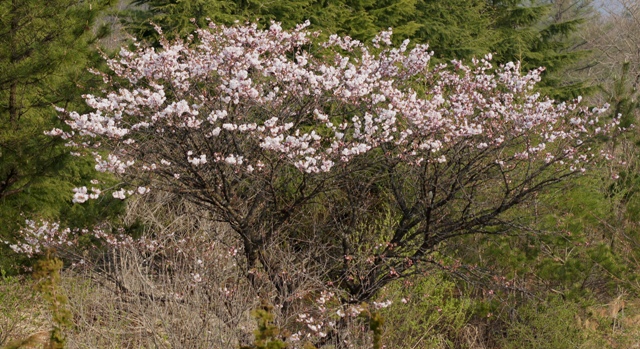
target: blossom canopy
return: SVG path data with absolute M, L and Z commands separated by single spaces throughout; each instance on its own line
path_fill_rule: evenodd
M 96 153 L 96 169 L 122 174 L 128 171 L 144 171 L 168 174 L 177 180 L 201 168 L 225 166 L 243 172 L 261 171 L 269 157 L 278 157 L 306 173 L 329 172 L 336 164 L 349 162 L 354 157 L 382 147 L 394 157 L 417 166 L 424 162 L 447 162 L 446 148 L 464 141 L 465 146 L 478 149 L 501 148 L 507 139 L 527 138 L 526 147 L 515 148 L 495 160 L 499 163 L 530 157 L 543 157 L 548 162 L 556 157 L 545 149 L 549 143 L 563 141 L 564 154 L 574 154 L 583 139 L 603 130 L 590 127 L 599 121 L 593 114 L 572 104 L 557 104 L 531 91 L 540 78 L 541 68 L 521 76 L 518 64 L 511 63 L 494 70 L 488 57 L 469 66 L 454 61 L 452 70 L 442 64 L 429 69 L 431 54 L 426 45 L 417 45 L 409 51 L 407 41 L 399 48 L 388 48 L 390 32 L 383 32 L 373 41 L 376 53 L 358 41 L 334 35 L 316 53 L 310 43 L 313 36 L 302 24 L 289 33 L 275 23 L 267 30 L 260 30 L 254 25 L 227 27 L 211 24 L 210 28 L 199 30 L 193 42 L 164 42 L 161 50 L 139 47 L 134 53 L 122 48 L 119 59 L 108 60 L 110 68 L 128 83 L 104 96 L 85 95 L 86 102 L 96 111 L 81 115 L 71 111 L 67 122 L 74 132 L 55 130 L 50 133 L 77 140 L 77 134 L 86 140 L 110 141 L 116 144 L 106 160 Z M 570 156 L 578 169 L 586 158 Z
M 94 156 L 97 170 L 115 173 L 124 184 L 116 188 L 76 187 L 74 201 L 79 203 L 109 193 L 119 199 L 156 190 L 171 192 L 198 205 L 212 219 L 229 225 L 241 241 L 248 271 L 259 266 L 267 270 L 276 286 L 286 284 L 275 260 L 266 248 L 276 241 L 295 241 L 300 252 L 327 245 L 326 250 L 314 257 L 332 283 L 338 280 L 354 299 L 365 300 L 390 280 L 410 272 L 446 239 L 466 234 L 506 232 L 518 216 L 505 214 L 542 190 L 582 171 L 601 154 L 593 144 L 598 135 L 610 133 L 618 121 L 598 119 L 604 109 L 588 109 L 579 102 L 557 103 L 535 92 L 542 68 L 522 74 L 518 62 L 492 67 L 490 56 L 466 64 L 454 60 L 451 65 L 433 64 L 427 45 L 392 45 L 389 32 L 381 32 L 369 46 L 351 38 L 334 35 L 322 43 L 303 24 L 288 32 L 275 23 L 265 31 L 252 24 L 228 27 L 212 24 L 186 41 L 163 41 L 160 49 L 140 45 L 133 51 L 122 49 L 118 58 L 107 60 L 114 75 L 102 74 L 109 88 L 84 98 L 93 111 L 85 114 L 62 110 L 70 130 L 51 130 L 50 135 L 67 139 L 70 145 Z

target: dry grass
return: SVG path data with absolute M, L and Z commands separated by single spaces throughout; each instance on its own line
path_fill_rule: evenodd
M 9 278 L 0 278 L 0 348 L 9 347 L 9 344 L 15 345 L 17 340 L 28 338 L 33 334 L 48 331 L 51 327 L 51 320 L 46 311 L 46 306 L 43 301 L 34 290 L 34 282 L 25 277 L 13 277 Z

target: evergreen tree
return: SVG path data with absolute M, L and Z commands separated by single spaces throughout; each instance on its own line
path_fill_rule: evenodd
M 92 216 L 100 216 L 90 208 L 78 208 L 71 205 L 72 189 L 80 183 L 94 171 L 87 161 L 69 156 L 64 143 L 49 136 L 45 132 L 62 125 L 54 106 L 67 107 L 75 104 L 94 82 L 95 77 L 87 71 L 88 62 L 101 58 L 93 48 L 98 38 L 107 33 L 103 28 L 95 32 L 94 23 L 110 3 L 106 0 L 85 1 L 69 0 L 1 0 L 0 5 L 0 220 L 0 242 L 9 238 L 27 218 L 55 218 L 68 223 L 88 219 Z M 0 259 L 0 268 L 6 268 L 6 260 Z M 0 249 L 0 255 L 7 256 L 7 252 Z
M 496 40 L 491 49 L 499 62 L 521 61 L 524 69 L 528 70 L 543 66 L 546 70 L 542 82 L 539 86 L 544 93 L 554 98 L 565 100 L 589 93 L 589 89 L 585 87 L 583 81 L 567 81 L 564 73 L 566 69 L 577 62 L 586 55 L 587 51 L 576 49 L 576 39 L 573 35 L 591 12 L 590 1 L 574 0 L 569 5 L 568 0 L 523 1 L 519 0 L 490 0 L 491 16 L 494 20 L 492 25 Z
M 207 27 L 209 21 L 230 25 L 237 21 L 255 21 L 259 19 L 264 23 L 268 23 L 272 20 L 282 22 L 284 26 L 291 27 L 308 19 L 306 8 L 310 1 L 304 0 L 278 0 L 266 2 L 254 0 L 133 0 L 128 10 L 124 11 L 123 17 L 129 31 L 137 37 L 153 41 L 158 40 L 158 34 L 155 29 L 156 25 L 166 30 L 165 36 L 169 38 L 176 36 L 183 37 L 192 33 L 197 28 Z
M 436 57 L 446 62 L 452 59 L 463 59 L 467 60 L 473 57 L 481 57 L 490 52 L 496 41 L 491 27 L 492 19 L 488 16 L 489 6 L 485 0 L 454 0 L 450 1 L 422 0 L 417 6 L 417 11 L 414 15 L 415 20 L 420 26 L 412 38 L 417 41 L 429 43 Z

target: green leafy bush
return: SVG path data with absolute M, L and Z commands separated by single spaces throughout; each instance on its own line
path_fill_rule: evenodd
M 464 291 L 459 289 L 454 282 L 447 280 L 441 273 L 435 273 L 431 275 L 422 276 L 412 279 L 408 279 L 403 283 L 395 283 L 388 286 L 380 296 L 393 301 L 393 305 L 385 309 L 381 313 L 385 320 L 386 325 L 383 332 L 382 341 L 389 348 L 451 348 L 456 347 L 457 337 L 461 330 L 468 322 L 472 314 L 472 300 L 464 294 Z

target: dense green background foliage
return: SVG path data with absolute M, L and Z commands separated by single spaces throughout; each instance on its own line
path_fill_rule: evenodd
M 110 4 L 108 0 L 88 1 L 58 0 L 53 1 L 3 0 L 0 4 L 0 133 L 0 232 L 0 240 L 9 239 L 26 219 L 53 219 L 62 221 L 64 225 L 81 226 L 90 225 L 101 219 L 109 209 L 105 205 L 99 204 L 80 207 L 71 203 L 72 189 L 80 185 L 87 185 L 89 180 L 95 177 L 93 166 L 88 160 L 71 156 L 63 140 L 47 136 L 44 132 L 63 125 L 54 106 L 83 109 L 82 95 L 102 82 L 87 70 L 102 60 L 96 45 L 98 39 L 108 34 L 108 30 L 94 25 Z M 12 255 L 5 244 L 0 244 L 0 268 L 10 268 Z

